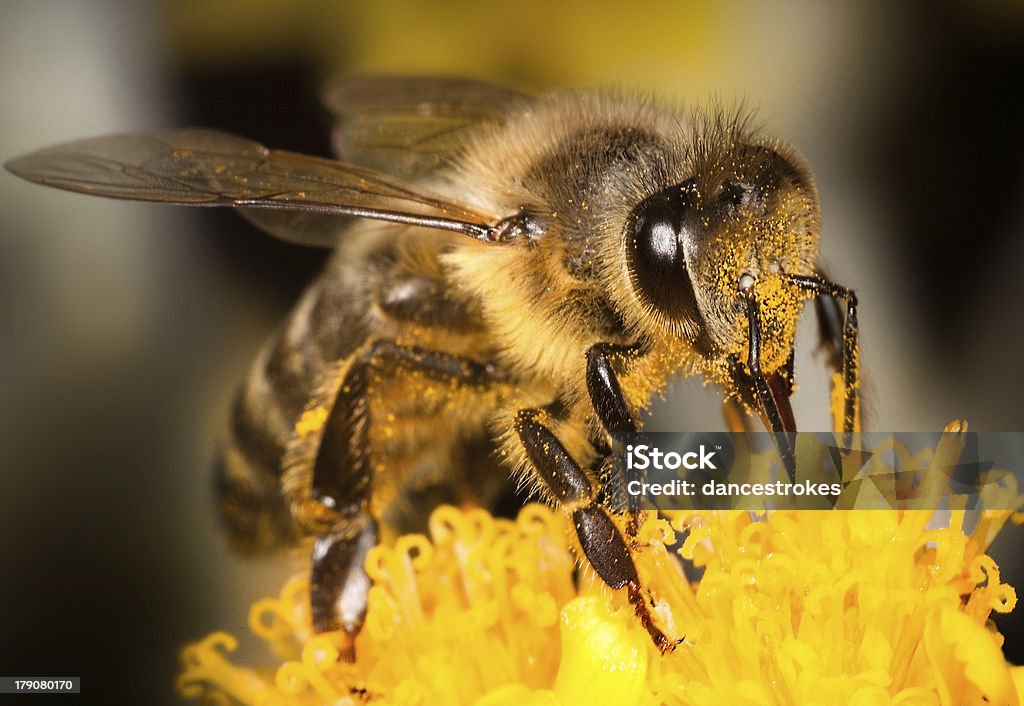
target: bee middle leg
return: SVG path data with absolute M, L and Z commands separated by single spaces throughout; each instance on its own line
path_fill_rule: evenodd
M 606 510 L 598 501 L 599 494 L 586 470 L 578 464 L 554 433 L 541 420 L 543 413 L 536 408 L 519 411 L 515 422 L 516 431 L 530 461 L 556 502 L 571 515 L 583 553 L 600 578 L 612 589 L 626 588 L 628 597 L 643 625 L 658 648 L 664 652 L 672 650 L 677 643 L 667 637 L 657 625 L 650 610 L 626 541 Z M 593 409 L 602 428 L 607 434 L 634 433 L 640 431 L 623 394 L 614 363 L 639 355 L 640 348 L 599 342 L 587 351 L 586 382 Z M 626 531 L 634 535 L 638 524 L 638 508 L 631 502 L 627 507 L 629 518 Z
M 528 458 L 554 500 L 570 515 L 584 555 L 601 579 L 612 589 L 626 588 L 629 601 L 655 644 L 663 653 L 675 648 L 676 642 L 668 638 L 656 624 L 641 586 L 637 570 L 623 536 L 605 509 L 599 505 L 596 499 L 597 494 L 589 475 L 573 458 L 556 436 L 541 420 L 543 413 L 539 408 L 523 409 L 516 415 L 515 428 Z
M 296 513 L 310 517 L 308 523 L 318 528 L 313 548 L 311 582 L 311 603 L 313 626 L 318 633 L 342 629 L 352 637 L 360 631 L 365 617 L 370 580 L 364 569 L 367 554 L 378 542 L 378 527 L 370 509 L 373 468 L 368 438 L 370 386 L 382 378 L 406 372 L 453 384 L 488 385 L 495 379 L 490 366 L 452 355 L 382 340 L 366 345 L 349 359 L 340 371 L 333 400 L 322 400 L 319 408 L 330 407 L 312 463 L 312 476 L 304 497 L 298 498 Z

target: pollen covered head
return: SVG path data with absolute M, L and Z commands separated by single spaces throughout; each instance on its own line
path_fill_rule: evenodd
M 627 220 L 624 235 L 627 267 L 634 292 L 657 324 L 684 335 L 714 357 L 743 351 L 747 342 L 746 298 L 752 296 L 757 300 L 765 341 L 772 343 L 764 351 L 766 369 L 782 364 L 790 351 L 802 294 L 783 285 L 782 274 L 813 274 L 819 239 L 819 207 L 812 180 L 800 160 L 786 148 L 773 143 L 721 140 L 694 151 L 692 176 L 646 198 L 635 207 Z

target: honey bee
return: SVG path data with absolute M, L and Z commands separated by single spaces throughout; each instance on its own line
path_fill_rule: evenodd
M 842 377 L 844 432 L 852 435 L 859 412 L 857 301 L 853 292 L 828 280 L 819 269 L 819 202 L 809 169 L 790 147 L 757 133 L 744 110 L 680 111 L 639 97 L 603 92 L 565 92 L 537 97 L 468 80 L 417 78 L 353 78 L 328 85 L 324 101 L 337 117 L 334 143 L 339 161 L 273 150 L 246 139 L 210 130 L 149 132 L 88 139 L 37 151 L 7 163 L 9 171 L 36 183 L 99 196 L 185 205 L 234 207 L 259 227 L 287 241 L 335 248 L 332 260 L 261 354 L 236 402 L 217 479 L 223 517 L 235 543 L 253 549 L 312 541 L 311 610 L 314 629 L 357 635 L 364 620 L 370 581 L 363 567 L 369 549 L 397 533 L 417 528 L 437 502 L 494 504 L 514 479 L 565 511 L 575 528 L 580 556 L 611 589 L 623 590 L 655 644 L 665 651 L 677 644 L 657 624 L 631 554 L 638 513 L 616 501 L 612 434 L 639 431 L 648 402 L 675 376 L 699 376 L 723 389 L 730 427 L 742 429 L 755 414 L 775 436 L 785 468 L 793 473 L 792 406 L 795 325 L 806 303 L 814 299 L 830 363 Z

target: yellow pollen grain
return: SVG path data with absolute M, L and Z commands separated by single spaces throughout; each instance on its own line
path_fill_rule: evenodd
M 326 407 L 317 407 L 317 408 L 305 411 L 295 425 L 295 432 L 301 438 L 305 438 L 320 431 L 326 422 L 328 414 Z

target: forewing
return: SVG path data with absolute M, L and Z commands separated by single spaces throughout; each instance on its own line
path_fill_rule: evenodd
M 290 152 L 270 150 L 254 141 L 212 130 L 178 130 L 117 135 L 83 140 L 47 148 L 12 160 L 5 165 L 11 172 L 33 182 L 77 192 L 122 199 L 197 206 L 226 206 L 250 209 L 273 209 L 300 213 L 253 217 L 254 221 L 279 237 L 307 244 L 334 246 L 338 229 L 328 227 L 337 217 L 358 216 L 460 232 L 481 239 L 486 239 L 497 216 L 483 214 L 362 167 Z
M 513 108 L 528 105 L 532 98 L 520 92 L 468 79 L 425 77 L 346 77 L 328 84 L 323 91 L 323 103 L 337 118 L 334 136 L 334 147 L 339 158 L 389 174 L 412 180 L 420 178 L 447 164 L 453 155 L 464 145 L 467 133 L 483 124 L 501 124 Z

